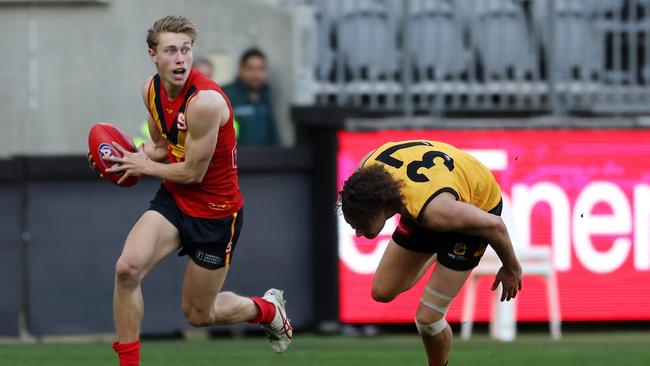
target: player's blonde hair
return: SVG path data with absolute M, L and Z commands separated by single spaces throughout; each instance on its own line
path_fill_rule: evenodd
M 177 16 L 169 15 L 155 21 L 153 25 L 148 30 L 146 41 L 149 48 L 155 50 L 158 44 L 159 34 L 167 32 L 172 33 L 183 33 L 187 35 L 191 38 L 192 44 L 198 38 L 198 28 L 194 23 L 184 16 Z

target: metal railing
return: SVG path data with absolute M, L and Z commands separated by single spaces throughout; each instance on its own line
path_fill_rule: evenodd
M 370 110 L 401 110 L 406 114 L 435 114 L 447 112 L 517 111 L 560 114 L 569 113 L 650 113 L 650 0 L 310 0 L 316 11 L 317 42 L 316 91 L 318 105 L 361 106 Z

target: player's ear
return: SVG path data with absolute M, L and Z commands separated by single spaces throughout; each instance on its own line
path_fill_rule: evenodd
M 157 55 L 154 49 L 149 48 L 148 50 L 148 54 L 152 61 L 156 64 L 157 64 Z

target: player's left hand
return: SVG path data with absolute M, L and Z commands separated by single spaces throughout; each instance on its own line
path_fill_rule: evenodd
M 520 265 L 515 266 L 503 266 L 499 269 L 494 282 L 491 288 L 494 292 L 498 287 L 499 283 L 501 283 L 503 288 L 500 301 L 508 301 L 515 298 L 517 294 L 522 288 L 522 269 Z
M 111 173 L 118 173 L 123 172 L 124 174 L 116 184 L 120 184 L 131 176 L 139 176 L 146 175 L 147 169 L 151 161 L 144 151 L 144 144 L 139 147 L 137 152 L 130 152 L 116 142 L 111 142 L 123 155 L 123 157 L 107 156 L 105 160 L 114 164 L 114 165 L 107 169 L 106 172 Z

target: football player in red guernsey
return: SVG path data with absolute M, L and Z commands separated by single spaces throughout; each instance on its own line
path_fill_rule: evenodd
M 147 33 L 148 53 L 158 72 L 147 80 L 142 91 L 144 103 L 149 113 L 148 122 L 151 140 L 141 146 L 137 152 L 131 153 L 120 146 L 115 146 L 124 154 L 123 158 L 110 157 L 106 160 L 116 163 L 108 172 L 124 173 L 123 177 L 147 175 L 162 178 L 163 182 L 150 207 L 135 224 L 127 238 L 121 255 L 116 264 L 114 299 L 114 315 L 117 337 L 113 347 L 119 355 L 121 366 L 139 365 L 139 333 L 144 309 L 140 283 L 146 274 L 165 257 L 180 249 L 179 255 L 189 255 L 183 286 L 182 310 L 191 326 L 225 325 L 245 322 L 260 323 L 269 337 L 272 349 L 277 353 L 284 352 L 291 342 L 292 332 L 286 313 L 283 291 L 270 289 L 261 297 L 243 297 L 231 292 L 219 292 L 227 274 L 242 225 L 243 203 L 238 184 L 236 158 L 236 144 L 232 109 L 228 99 L 219 86 L 192 68 L 192 48 L 198 34 L 196 26 L 187 18 L 180 16 L 167 16 L 156 21 Z

